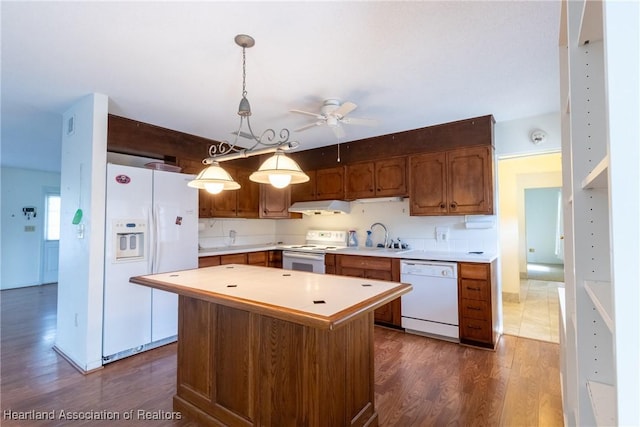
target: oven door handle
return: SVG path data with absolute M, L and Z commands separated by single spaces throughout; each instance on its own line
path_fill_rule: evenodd
M 324 254 L 315 254 L 305 253 L 290 251 L 283 251 L 283 257 L 287 257 L 299 259 L 318 260 L 323 261 L 324 259 Z

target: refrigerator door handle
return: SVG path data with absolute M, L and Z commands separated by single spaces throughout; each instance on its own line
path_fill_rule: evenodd
M 155 208 L 156 207 L 152 206 L 148 213 L 149 221 L 149 225 L 147 229 L 147 232 L 149 236 L 149 254 L 148 263 L 149 273 L 153 275 L 156 263 L 156 230 L 155 232 L 156 224 Z
M 153 268 L 152 273 L 155 274 L 159 272 L 160 250 L 160 217 L 159 210 L 158 206 L 154 204 L 153 209 L 153 228 L 154 240 L 153 263 Z

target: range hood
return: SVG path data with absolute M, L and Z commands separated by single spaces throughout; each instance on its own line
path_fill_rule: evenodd
M 322 201 L 318 201 L 296 202 L 291 205 L 288 210 L 289 212 L 300 213 L 307 215 L 318 215 L 341 214 L 346 214 L 350 212 L 350 203 L 345 201 L 335 200 L 324 200 Z

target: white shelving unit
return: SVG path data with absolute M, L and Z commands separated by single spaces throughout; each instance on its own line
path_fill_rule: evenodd
M 561 306 L 561 377 L 565 422 L 569 426 L 640 426 L 640 207 L 640 54 L 640 3 L 603 0 L 563 0 L 559 42 L 562 131 L 565 249 L 565 291 Z

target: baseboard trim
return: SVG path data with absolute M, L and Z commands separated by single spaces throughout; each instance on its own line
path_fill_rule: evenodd
M 72 359 L 67 355 L 58 347 L 54 345 L 52 348 L 54 351 L 64 359 L 73 367 L 80 373 L 84 375 L 87 375 L 97 371 L 103 369 L 103 366 L 98 367 L 90 370 L 85 370 Z

